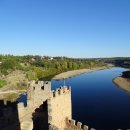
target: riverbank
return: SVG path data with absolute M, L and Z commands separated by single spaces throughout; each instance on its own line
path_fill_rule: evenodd
M 121 77 L 117 77 L 113 79 L 113 84 L 114 82 L 117 86 L 126 91 L 129 93 L 130 93 L 130 81 L 128 81 L 128 79 Z
M 85 73 L 93 72 L 94 71 L 106 69 L 111 68 L 109 67 L 104 66 L 102 67 L 97 67 L 90 69 L 85 69 L 75 70 L 64 72 L 53 77 L 54 80 L 60 80 L 65 79 L 78 75 Z

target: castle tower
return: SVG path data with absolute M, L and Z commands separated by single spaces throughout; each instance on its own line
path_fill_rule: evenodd
M 50 97 L 51 91 L 51 82 L 45 81 L 41 81 L 35 82 L 37 81 L 31 81 L 28 87 L 27 93 L 28 99 L 29 100 L 33 101 L 33 105 L 38 106 L 39 104 L 39 106 Z
M 64 130 L 62 129 L 66 128 L 66 118 L 71 119 L 72 117 L 71 118 L 72 114 L 71 99 L 71 89 L 70 87 L 68 88 L 64 86 L 64 87 L 59 88 L 61 89 L 56 89 L 56 91 L 52 91 L 50 99 L 48 101 L 48 113 L 49 123 L 54 126 L 60 129 L 60 130 Z

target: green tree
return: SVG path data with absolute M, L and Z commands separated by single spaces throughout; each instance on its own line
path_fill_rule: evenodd
M 79 68 L 78 67 L 78 66 L 74 61 L 72 65 L 74 70 Z
M 73 68 L 73 63 L 71 62 L 68 63 L 68 68 L 71 69 Z

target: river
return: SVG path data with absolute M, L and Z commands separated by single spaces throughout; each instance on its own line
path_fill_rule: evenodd
M 116 68 L 107 69 L 89 73 L 87 73 L 67 79 L 65 83 L 67 86 L 71 86 L 72 90 L 72 107 L 73 119 L 74 119 L 83 123 L 84 124 L 94 128 L 97 130 L 115 130 L 119 128 L 121 129 L 125 129 L 130 128 L 130 94 L 121 89 L 115 85 L 112 81 L 112 79 L 120 75 L 121 75 L 122 72 L 126 70 L 125 68 L 115 67 Z M 59 87 L 64 84 L 63 80 L 58 81 L 54 80 L 52 80 L 52 89 L 57 89 L 55 88 Z

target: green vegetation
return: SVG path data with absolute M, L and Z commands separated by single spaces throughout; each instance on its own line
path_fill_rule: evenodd
M 0 88 L 2 88 L 5 84 L 6 86 L 6 81 L 4 80 L 0 80 Z
M 106 63 L 110 63 L 115 65 L 116 66 L 128 68 L 130 68 L 130 57 L 115 57 L 111 58 L 102 58 L 101 60 Z
M 46 79 L 48 79 L 59 73 L 64 72 L 70 70 L 81 69 L 88 68 L 90 69 L 94 67 L 98 67 L 106 65 L 105 63 L 100 60 L 94 59 L 78 59 L 63 57 L 56 57 L 52 58 L 47 56 L 42 57 L 40 56 L 33 56 L 29 55 L 25 56 L 20 56 L 4 55 L 0 55 L 0 76 L 3 77 L 7 75 L 16 70 L 21 70 L 25 73 L 28 80 Z

